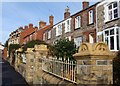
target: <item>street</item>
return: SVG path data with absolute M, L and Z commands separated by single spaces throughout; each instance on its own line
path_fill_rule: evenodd
M 10 63 L 0 58 L 0 79 L 2 79 L 2 86 L 19 86 L 20 85 L 20 86 L 29 86 L 28 83 L 25 81 L 24 77 L 22 77 L 22 75 L 20 75 L 20 73 L 17 72 L 17 71 L 15 71 L 14 67 L 13 67 L 9 64 Z M 1 78 L 2 77 L 2 78 Z M 1 81 L 1 80 L 0 81 Z

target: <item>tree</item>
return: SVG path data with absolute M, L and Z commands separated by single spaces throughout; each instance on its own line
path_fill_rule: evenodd
M 76 46 L 73 41 L 69 41 L 68 39 L 59 39 L 61 40 L 57 40 L 55 44 L 53 45 L 51 49 L 52 51 L 50 52 L 54 53 L 52 54 L 58 58 L 62 58 L 63 61 L 65 57 L 67 60 L 69 58 L 71 60 L 73 60 L 74 59 L 72 55 L 76 53 Z
M 119 86 L 120 84 L 120 50 L 119 50 L 117 55 L 113 60 L 113 82 L 115 86 Z
M 34 48 L 35 45 L 38 44 L 36 45 L 43 44 L 49 45 L 43 41 L 39 40 L 33 40 L 25 44 L 23 48 L 23 52 L 27 50 L 27 48 Z

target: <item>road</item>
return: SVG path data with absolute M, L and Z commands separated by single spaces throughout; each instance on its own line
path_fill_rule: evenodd
M 0 58 L 0 79 L 2 79 L 2 86 L 29 86 L 28 83 L 25 81 L 24 77 L 22 77 L 22 75 L 20 75 L 20 73 L 17 72 L 17 71 L 15 71 L 14 67 L 13 67 L 9 64 L 10 63 Z M 3 69 L 1 70 L 1 69 Z M 1 80 L 0 81 L 1 81 Z

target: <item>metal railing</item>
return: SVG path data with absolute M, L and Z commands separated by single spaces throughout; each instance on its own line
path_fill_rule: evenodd
M 55 58 L 53 60 L 53 58 L 51 59 L 47 58 L 43 58 L 42 61 L 42 70 L 58 77 L 69 81 L 75 83 L 80 84 L 78 83 L 85 84 L 111 84 L 112 82 L 112 65 L 79 65 L 75 62 L 67 60 L 63 61 L 60 58 L 59 60 Z
M 71 61 L 68 60 L 70 59 L 63 61 L 60 59 L 59 60 L 55 58 L 51 59 L 44 58 L 43 60 L 42 58 L 42 70 L 43 70 L 56 76 L 63 79 L 67 80 L 71 82 L 76 83 L 76 74 L 77 70 L 75 62 Z

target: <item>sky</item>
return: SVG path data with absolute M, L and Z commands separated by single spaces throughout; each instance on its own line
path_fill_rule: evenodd
M 29 25 L 31 22 L 34 26 L 38 26 L 40 20 L 42 20 L 48 23 L 46 24 L 49 24 L 49 16 L 52 15 L 54 16 L 54 24 L 55 24 L 64 19 L 64 12 L 66 7 L 69 6 L 71 15 L 81 10 L 82 10 L 82 2 L 73 1 L 73 2 L 65 0 L 62 2 L 56 1 L 58 2 L 52 1 L 47 0 L 49 1 L 38 0 L 40 1 L 36 0 L 31 1 L 27 2 L 29 1 L 23 1 L 21 0 L 19 3 L 19 0 L 17 2 L 14 0 L 5 0 L 1 2 L 0 3 L 0 43 L 1 41 L 3 45 L 9 37 L 9 34 L 17 29 L 21 26 L 24 27 L 25 25 Z M 91 5 L 97 2 L 94 2 L 90 1 L 90 5 Z

